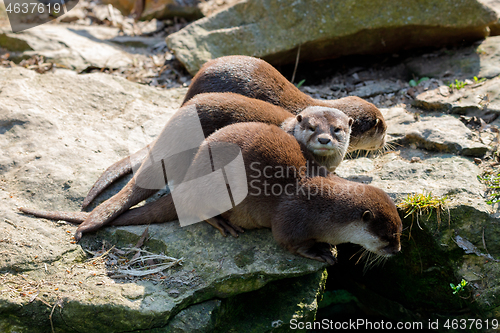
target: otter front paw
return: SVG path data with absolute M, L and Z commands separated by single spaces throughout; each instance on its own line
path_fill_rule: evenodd
M 226 238 L 228 231 L 233 237 L 237 238 L 238 237 L 238 233 L 242 233 L 245 231 L 240 227 L 238 226 L 233 224 L 219 216 L 211 218 L 204 220 L 208 223 L 220 231 L 221 234 Z
M 307 247 L 303 246 L 296 249 L 296 253 L 304 257 L 328 263 L 330 265 L 334 265 L 337 261 L 336 252 L 336 248 L 327 243 L 315 243 L 311 246 Z

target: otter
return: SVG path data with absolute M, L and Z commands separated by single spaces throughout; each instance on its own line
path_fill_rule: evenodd
M 350 133 L 353 120 L 337 109 L 322 107 L 309 107 L 296 116 L 289 112 L 279 107 L 261 100 L 254 99 L 232 93 L 203 93 L 194 97 L 179 110 L 175 117 L 182 118 L 182 114 L 191 106 L 195 106 L 204 136 L 198 143 L 215 131 L 227 125 L 239 122 L 261 122 L 280 126 L 293 135 L 312 152 L 311 162 L 315 162 L 318 168 L 324 166 L 328 172 L 333 172 L 343 159 L 348 149 L 350 138 Z M 147 156 L 151 146 L 147 146 L 136 153 L 123 159 L 109 167 L 99 178 L 92 187 L 81 205 L 84 209 L 108 186 L 120 177 L 137 169 Z
M 199 148 L 185 176 L 186 181 L 197 180 L 200 187 L 214 191 L 213 196 L 219 196 L 210 184 L 205 184 L 201 177 L 209 170 L 225 169 L 226 179 L 231 179 L 232 170 L 228 169 L 228 163 L 215 163 L 218 149 L 226 149 L 227 145 L 234 145 L 241 151 L 249 194 L 230 209 L 217 214 L 217 207 L 211 207 L 210 203 L 191 202 L 188 196 L 174 203 L 175 187 L 169 195 L 141 207 L 132 209 L 110 220 L 109 225 L 132 225 L 165 222 L 177 219 L 176 209 L 180 206 L 191 207 L 200 220 L 204 220 L 216 228 L 225 236 L 229 233 L 236 237 L 245 229 L 270 228 L 276 241 L 292 253 L 331 264 L 335 263 L 336 259 L 331 250 L 331 246 L 347 242 L 355 243 L 380 256 L 389 257 L 399 252 L 402 223 L 394 203 L 384 191 L 375 187 L 346 180 L 332 174 L 311 177 L 307 175 L 307 161 L 303 148 L 293 136 L 274 125 L 259 123 L 236 123 L 218 130 L 205 139 Z M 76 223 L 83 222 L 78 229 L 86 233 L 97 228 L 82 227 L 92 213 L 80 212 L 71 213 L 38 211 L 21 208 L 23 212 L 46 218 L 67 220 Z M 241 188 L 232 181 L 226 182 L 227 189 L 236 197 Z M 278 171 L 276 175 L 269 178 L 267 168 Z M 211 151 L 214 157 L 206 158 L 206 151 Z M 119 202 L 119 198 L 107 200 Z
M 383 116 L 376 106 L 358 97 L 352 96 L 334 100 L 320 100 L 312 98 L 301 91 L 286 79 L 283 75 L 267 62 L 258 58 L 247 56 L 225 56 L 211 60 L 204 64 L 193 78 L 184 99 L 183 104 L 198 94 L 209 92 L 230 92 L 265 101 L 283 108 L 294 114 L 298 114 L 307 107 L 313 105 L 331 107 L 341 110 L 354 120 L 352 127 L 349 151 L 360 150 L 372 150 L 384 147 L 387 126 Z

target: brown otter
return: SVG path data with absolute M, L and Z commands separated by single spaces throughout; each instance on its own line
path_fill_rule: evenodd
M 286 131 L 297 137 L 300 142 L 308 146 L 309 150 L 313 152 L 312 157 L 317 166 L 325 166 L 329 172 L 333 172 L 343 159 L 349 145 L 350 126 L 354 122 L 343 113 L 333 108 L 319 107 L 311 107 L 296 116 L 278 106 L 259 100 L 231 93 L 204 93 L 194 97 L 181 108 L 175 116 L 179 117 L 186 111 L 189 106 L 195 106 L 197 114 L 203 130 L 204 137 L 199 139 L 199 143 L 215 131 L 227 125 L 240 122 L 262 122 L 279 126 L 283 124 Z M 136 153 L 112 165 L 100 176 L 87 195 L 82 205 L 84 209 L 108 186 L 114 181 L 124 175 L 131 172 L 133 167 L 136 171 L 146 157 L 151 147 L 147 146 Z
M 198 94 L 209 92 L 231 92 L 262 100 L 281 107 L 296 115 L 308 106 L 315 105 L 336 108 L 344 112 L 354 120 L 352 127 L 349 151 L 360 150 L 370 150 L 382 148 L 385 144 L 386 123 L 379 109 L 372 104 L 358 97 L 353 96 L 334 100 L 320 100 L 312 98 L 301 91 L 292 84 L 271 65 L 265 61 L 254 57 L 246 56 L 226 56 L 211 60 L 204 64 L 193 78 L 185 97 L 183 104 Z
M 400 250 L 400 236 L 402 225 L 395 205 L 386 193 L 375 187 L 345 180 L 334 175 L 310 177 L 306 175 L 306 159 L 303 149 L 294 137 L 275 126 L 259 123 L 237 123 L 223 128 L 209 136 L 200 146 L 184 180 L 196 180 L 198 186 L 206 188 L 216 198 L 218 194 L 211 184 L 205 184 L 200 175 L 212 170 L 225 169 L 226 188 L 234 194 L 241 190 L 231 177 L 232 171 L 225 162 L 219 165 L 215 162 L 219 148 L 225 149 L 227 145 L 236 145 L 241 151 L 249 191 L 244 199 L 227 211 L 217 214 L 217 208 L 202 202 L 189 202 L 190 198 L 185 196 L 174 204 L 177 188 L 170 194 L 144 206 L 130 210 L 110 221 L 109 225 L 130 225 L 155 223 L 176 220 L 178 205 L 193 209 L 195 215 L 213 225 L 224 235 L 228 232 L 235 236 L 244 229 L 261 228 L 271 228 L 276 241 L 291 252 L 313 259 L 333 264 L 336 260 L 329 246 L 347 242 L 356 243 L 368 250 L 382 256 L 391 256 Z M 80 233 L 98 229 L 87 226 L 81 229 L 92 213 L 45 212 L 20 209 L 24 212 L 41 217 L 79 222 L 86 219 L 79 227 Z M 120 202 L 124 195 L 119 195 L 107 201 Z M 212 157 L 206 158 L 206 151 L 212 151 Z

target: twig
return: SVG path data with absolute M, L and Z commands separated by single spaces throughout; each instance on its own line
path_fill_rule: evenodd
M 295 78 L 296 73 L 299 61 L 300 54 L 301 44 L 299 44 L 297 53 L 295 65 L 293 73 L 291 80 L 291 83 L 293 83 Z

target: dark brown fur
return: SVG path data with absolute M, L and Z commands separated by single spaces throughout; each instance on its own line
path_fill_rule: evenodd
M 213 93 L 198 96 L 172 116 L 158 137 L 148 153 L 143 163 L 129 183 L 113 197 L 97 206 L 86 218 L 79 227 L 75 235 L 75 239 L 79 240 L 85 232 L 96 230 L 113 220 L 134 205 L 149 197 L 165 186 L 167 181 L 171 184 L 177 184 L 182 181 L 189 165 L 203 139 L 224 126 L 250 119 L 279 125 L 285 120 L 290 118 L 291 123 L 298 122 L 298 118 L 311 121 L 313 117 L 317 123 L 332 122 L 332 126 L 317 126 L 319 134 L 322 130 L 329 131 L 331 127 L 340 128 L 348 133 L 351 121 L 344 114 L 337 110 L 329 108 L 316 108 L 304 116 L 300 115 L 295 116 L 276 106 L 262 101 L 230 93 Z M 185 132 L 191 137 L 185 121 L 193 111 L 202 126 L 203 134 L 198 141 L 193 143 L 195 147 L 193 151 L 167 158 L 170 147 L 182 147 L 182 141 L 187 137 L 183 134 L 175 135 L 176 131 Z M 320 167 L 315 161 L 315 156 L 308 150 L 309 142 L 304 142 L 301 146 L 310 163 L 309 170 L 314 174 L 326 175 L 327 171 Z M 167 175 L 164 170 L 166 164 L 169 168 L 168 179 L 163 178 Z M 344 152 L 349 142 L 342 142 Z M 153 162 L 162 158 L 162 164 Z M 199 99 L 202 103 L 196 103 Z
M 235 236 L 244 229 L 261 228 L 271 228 L 276 241 L 291 252 L 310 258 L 334 264 L 335 260 L 329 246 L 347 242 L 356 243 L 379 255 L 388 256 L 395 254 L 400 250 L 400 236 L 402 225 L 395 205 L 386 193 L 372 186 L 348 181 L 330 174 L 326 177 L 310 177 L 306 175 L 306 159 L 300 146 L 296 139 L 276 126 L 259 123 L 240 123 L 225 127 L 209 136 L 200 147 L 186 175 L 186 179 L 196 178 L 199 170 L 205 170 L 212 167 L 202 157 L 202 151 L 208 147 L 212 150 L 223 144 L 235 144 L 241 149 L 246 171 L 249 192 L 243 201 L 230 210 L 218 216 L 204 219 L 225 235 L 227 231 Z M 171 193 L 150 204 L 128 211 L 109 223 L 113 225 L 128 225 L 164 222 L 177 219 Z M 284 168 L 297 171 L 283 174 L 279 177 L 267 177 L 264 168 L 278 171 Z M 25 211 L 39 216 L 58 219 L 68 219 L 68 215 L 62 216 L 52 213 L 44 216 L 43 212 Z M 282 189 L 281 194 L 265 191 L 273 187 Z M 75 213 L 72 222 L 82 218 L 84 213 Z M 192 202 L 193 207 L 199 207 L 202 203 Z

